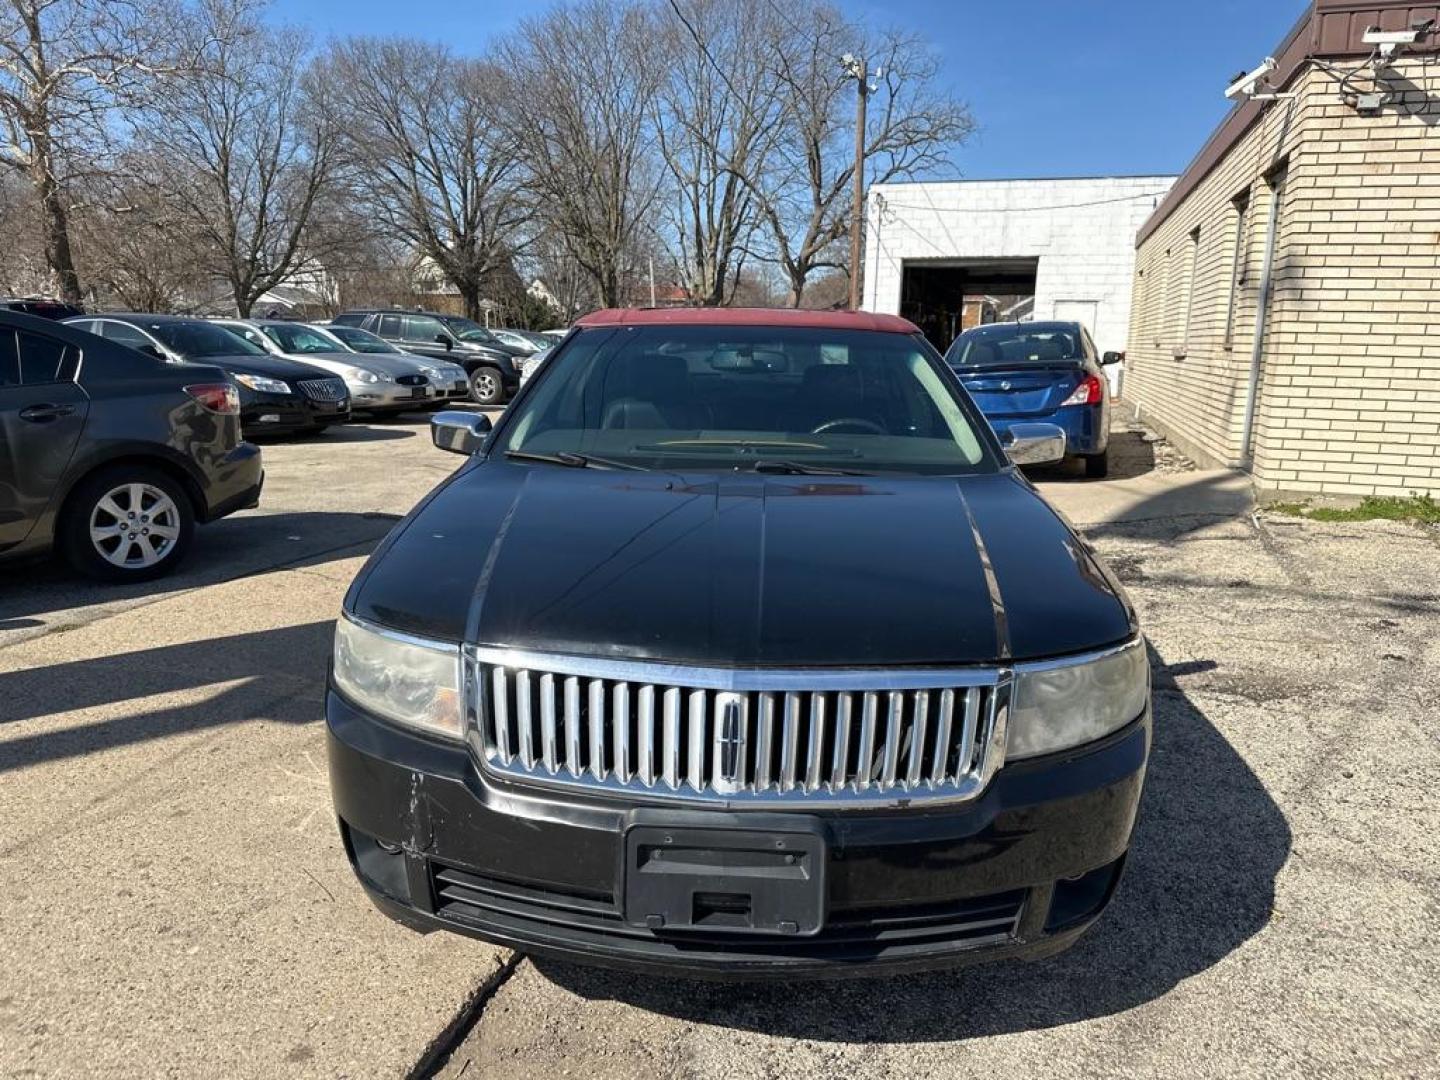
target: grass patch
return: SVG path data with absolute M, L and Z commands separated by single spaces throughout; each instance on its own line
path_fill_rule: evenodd
M 1380 519 L 1435 524 L 1440 524 L 1440 503 L 1430 495 L 1367 497 L 1355 507 L 1314 507 L 1307 503 L 1276 503 L 1267 507 L 1271 512 L 1329 522 L 1348 522 Z

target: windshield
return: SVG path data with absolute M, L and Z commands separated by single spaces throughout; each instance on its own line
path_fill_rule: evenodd
M 478 343 L 493 344 L 499 341 L 491 332 L 472 320 L 458 316 L 443 316 L 443 321 L 458 340 Z
M 382 354 L 397 354 L 401 351 L 367 330 L 346 326 L 332 325 L 326 328 L 329 333 L 357 353 Z
M 262 331 L 285 352 L 298 354 L 311 353 L 326 353 L 338 351 L 334 342 L 329 340 L 322 334 L 310 328 L 296 324 L 267 324 L 262 327 Z
M 945 357 L 952 366 L 984 366 L 1079 361 L 1086 357 L 1080 325 L 1071 323 L 1028 323 L 984 326 L 965 331 L 955 341 Z
M 775 469 L 776 464 L 851 472 L 890 471 L 951 474 L 993 469 L 981 432 L 983 423 L 951 389 L 934 352 L 918 338 L 892 333 L 824 329 L 717 326 L 650 327 L 584 330 L 545 366 L 545 375 L 504 430 L 498 453 L 579 454 L 645 468 Z
M 186 359 L 201 357 L 249 355 L 265 355 L 265 350 L 240 336 L 211 323 L 197 321 L 193 322 L 160 322 L 149 325 L 145 328 L 175 353 Z

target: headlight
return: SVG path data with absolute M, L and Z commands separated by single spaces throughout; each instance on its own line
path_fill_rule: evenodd
M 1134 720 L 1143 710 L 1149 695 L 1149 667 L 1143 638 L 1101 657 L 1082 663 L 1063 662 L 1016 666 L 1009 717 L 1006 759 L 1011 760 L 1056 752 L 1098 739 Z
M 376 383 L 380 381 L 379 377 L 372 371 L 356 368 L 350 369 L 349 377 L 355 381 L 362 383 Z
M 234 373 L 233 377 L 236 382 L 256 392 L 284 395 L 293 394 L 291 387 L 283 381 L 255 375 L 239 373 Z
M 425 732 L 456 739 L 463 738 L 462 712 L 460 702 L 460 659 L 458 646 L 379 631 L 342 616 L 337 622 L 334 646 L 334 680 L 338 689 L 353 702 L 393 722 Z

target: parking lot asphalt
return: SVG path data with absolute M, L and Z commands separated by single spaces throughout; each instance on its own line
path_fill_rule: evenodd
M 0 1038 L 0 1075 L 397 1076 L 435 1060 L 447 1077 L 697 1077 L 1105 1075 L 1440 1076 L 1440 739 L 1440 534 L 1397 523 L 1325 524 L 1251 512 L 1244 482 L 1230 474 L 1184 471 L 1136 431 L 1120 434 L 1112 480 L 1089 483 L 1067 468 L 1037 472 L 1039 486 L 1090 537 L 1130 589 L 1151 640 L 1157 727 L 1147 790 L 1126 879 L 1105 919 L 1069 953 L 1049 960 L 884 981 L 760 987 L 645 979 L 527 960 L 461 937 L 410 935 L 372 910 L 351 878 L 329 812 L 320 706 L 331 619 L 365 552 L 457 459 L 431 449 L 419 418 L 270 447 L 263 507 L 200 531 L 191 564 L 157 588 L 120 596 L 46 566 L 0 570 Z

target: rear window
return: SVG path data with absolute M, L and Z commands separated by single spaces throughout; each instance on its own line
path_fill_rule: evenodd
M 966 331 L 957 338 L 946 355 L 946 361 L 954 367 L 1039 364 L 1083 360 L 1087 353 L 1079 324 L 1026 324 L 1021 326 L 985 326 Z
M 78 366 L 79 350 L 57 339 L 23 330 L 0 328 L 0 386 L 33 385 L 73 381 Z
M 901 334 L 827 329 L 713 326 L 647 327 L 584 330 L 548 363 L 536 391 L 522 400 L 498 450 L 537 454 L 576 453 L 603 457 L 639 467 L 740 470 L 786 463 L 850 472 L 964 473 L 990 467 L 979 419 L 953 391 L 937 355 L 922 340 Z

